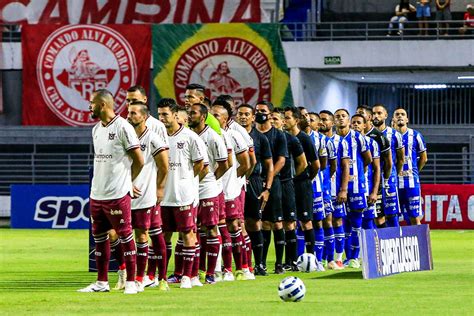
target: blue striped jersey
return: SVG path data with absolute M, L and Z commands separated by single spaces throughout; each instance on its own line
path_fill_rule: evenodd
M 382 133 L 389 141 L 391 146 L 392 164 L 392 168 L 391 177 L 396 177 L 397 175 L 396 165 L 397 157 L 397 153 L 396 155 L 397 150 L 404 147 L 403 141 L 402 140 L 402 136 L 399 132 L 394 129 L 390 127 L 386 127 L 382 132 Z
M 340 137 L 339 136 L 339 141 L 337 147 L 335 147 L 336 149 L 336 154 L 335 158 L 333 157 L 329 157 L 332 159 L 336 159 L 337 163 L 336 171 L 335 176 L 335 182 L 331 189 L 331 196 L 337 196 L 338 192 L 339 194 L 342 178 L 342 171 L 340 167 L 340 163 L 342 159 L 350 159 L 349 150 L 349 146 L 347 142 L 344 138 Z M 333 138 L 334 142 L 335 138 Z
M 320 136 L 321 134 L 317 132 L 313 131 L 310 132 L 309 135 L 315 147 L 318 157 L 322 154 L 324 155 L 322 156 L 327 156 L 326 148 L 326 144 L 325 142 L 323 143 Z M 317 193 L 323 192 L 322 183 L 322 172 L 321 169 L 313 180 L 312 178 L 313 187 L 313 191 Z
M 373 159 L 380 158 L 380 155 L 378 143 L 372 138 L 366 136 L 366 140 Z M 367 166 L 367 171 L 365 175 L 366 176 L 366 180 L 367 194 L 369 195 L 373 188 L 373 168 L 372 163 Z
M 348 134 L 344 138 L 347 142 L 349 150 L 350 164 L 350 175 L 348 189 L 348 193 L 366 193 L 365 177 L 365 173 L 362 155 L 362 153 L 369 150 L 365 137 L 359 133 L 353 130 L 349 130 Z
M 339 161 L 338 153 L 340 146 L 341 140 L 342 140 L 341 136 L 337 134 L 333 134 L 333 136 L 329 138 L 328 147 L 327 145 L 328 154 L 328 158 L 329 160 L 336 159 L 336 172 L 330 180 L 331 180 L 331 186 L 330 193 L 331 191 L 331 196 L 336 196 L 338 191 L 336 181 Z M 347 143 L 346 142 L 345 147 L 347 147 Z
M 406 132 L 402 136 L 403 144 L 405 148 L 405 157 L 402 171 L 402 175 L 398 177 L 399 183 L 399 188 L 414 188 L 419 187 L 419 173 L 417 164 L 420 153 L 426 151 L 426 145 L 423 136 L 418 131 L 408 128 Z

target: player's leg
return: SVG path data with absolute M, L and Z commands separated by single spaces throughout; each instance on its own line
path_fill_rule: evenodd
M 174 207 L 161 206 L 162 224 L 162 228 L 164 233 L 164 237 L 166 246 L 166 270 L 169 270 L 169 261 L 171 257 L 172 249 L 172 238 L 173 232 L 177 231 L 176 222 L 174 218 Z M 179 236 L 175 246 L 174 261 L 175 266 L 174 273 L 170 275 L 167 279 L 169 283 L 180 283 L 182 275 L 183 264 L 183 260 L 182 253 L 183 244 L 181 236 Z
M 108 233 L 109 235 L 111 254 L 111 258 L 115 259 L 118 265 L 118 269 L 117 273 L 118 275 L 118 279 L 116 284 L 113 290 L 123 290 L 125 286 L 126 278 L 126 269 L 124 260 L 123 256 L 123 252 L 120 244 L 120 240 L 118 235 L 114 229 L 110 229 Z
M 410 219 L 411 226 L 412 225 L 421 225 L 421 220 L 423 216 L 423 213 L 421 205 L 421 191 L 419 186 L 416 187 L 407 189 L 408 202 L 409 206 L 407 212 Z
M 327 198 L 328 199 L 324 199 L 324 208 L 326 216 L 323 221 L 324 235 L 324 240 L 326 252 L 327 268 L 335 270 L 339 270 L 340 268 L 336 263 L 334 259 L 335 243 L 335 235 L 333 225 L 333 219 L 332 215 L 334 211 L 334 207 L 333 207 L 331 199 Z
M 309 179 L 299 181 L 294 181 L 295 191 L 295 197 L 297 213 L 297 217 L 300 222 L 300 226 L 303 232 L 304 236 L 306 252 L 310 253 L 314 253 L 315 237 L 312 222 L 313 211 L 312 210 L 313 190 L 311 182 Z
M 110 257 L 110 244 L 108 232 L 112 227 L 106 217 L 102 208 L 101 201 L 90 199 L 90 212 L 92 220 L 92 233 L 95 244 L 95 253 L 96 265 L 98 273 L 97 277 L 97 281 L 84 288 L 78 290 L 78 292 L 109 292 L 110 288 L 108 282 L 108 269 Z
M 390 177 L 389 180 L 388 187 L 383 189 L 383 196 L 382 196 L 384 203 L 384 210 L 386 221 L 387 227 L 399 227 L 399 222 L 398 215 L 400 212 L 399 200 L 398 193 L 397 182 L 395 177 Z
M 144 282 L 145 271 L 148 259 L 148 230 L 150 226 L 151 214 L 153 208 L 132 210 L 132 227 L 135 233 L 135 238 L 137 249 L 137 265 L 136 276 L 137 290 L 141 293 L 144 289 Z
M 167 247 L 162 228 L 163 224 L 162 219 L 162 213 L 160 205 L 156 205 L 152 212 L 150 227 L 149 231 L 149 235 L 152 242 L 152 248 L 155 258 L 153 267 L 147 271 L 148 278 L 153 279 L 155 275 L 156 267 L 158 267 L 158 277 L 153 284 L 161 290 L 165 291 L 169 290 L 169 288 L 166 277 L 167 271 L 167 258 L 168 254 L 167 251 Z M 153 271 L 153 275 L 150 275 L 150 271 Z M 150 266 L 150 259 L 149 264 Z
M 193 269 L 194 260 L 196 256 L 196 240 L 195 229 L 196 215 L 192 205 L 187 206 L 177 207 L 173 207 L 173 213 L 177 228 L 177 229 L 182 237 L 183 245 L 182 251 L 183 263 L 183 276 L 181 280 L 181 288 L 191 288 L 192 286 L 191 280 Z
M 313 192 L 312 211 L 313 209 L 313 227 L 315 238 L 315 244 L 314 251 L 317 261 L 317 271 L 324 271 L 322 263 L 322 259 L 324 243 L 324 231 L 322 222 L 325 216 L 323 204 L 323 192 Z
M 332 214 L 332 221 L 335 238 L 335 262 L 339 268 L 344 268 L 342 259 L 344 253 L 345 245 L 344 218 L 346 217 L 346 205 L 343 203 L 337 203 L 335 197 L 332 197 L 332 199 L 334 210 Z

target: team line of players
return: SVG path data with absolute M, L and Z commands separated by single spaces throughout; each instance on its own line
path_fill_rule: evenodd
M 274 108 L 270 102 L 262 101 L 253 106 L 235 103 L 231 96 L 221 94 L 212 104 L 205 96 L 205 86 L 190 84 L 184 96 L 185 107 L 179 107 L 173 99 L 161 99 L 158 103 L 158 120 L 150 115 L 145 90 L 139 86 L 132 87 L 127 91 L 128 121 L 115 114 L 113 95 L 107 90 L 95 90 L 90 99 L 91 116 L 101 121 L 93 128 L 94 166 L 90 199 L 92 232 L 96 245 L 95 254 L 98 273 L 98 280 L 79 292 L 102 292 L 111 290 L 108 283 L 108 266 L 111 255 L 120 263 L 118 289 L 124 289 L 125 294 L 135 294 L 150 286 L 169 291 L 168 283 L 180 283 L 180 288 L 190 288 L 219 281 L 252 280 L 258 275 L 267 275 L 266 262 L 272 231 L 276 256 L 274 272 L 278 274 L 297 269 L 297 225 L 304 236 L 306 252 L 315 254 L 319 271 L 344 269 L 343 253 L 348 267 L 359 268 L 359 237 L 361 229 L 399 225 L 399 213 L 411 224 L 419 224 L 422 217 L 419 173 L 427 161 L 425 144 L 421 133 L 408 127 L 408 114 L 403 108 L 395 109 L 391 127 L 385 125 L 389 113 L 381 103 L 372 107 L 360 106 L 352 117 L 346 109 L 313 113 L 302 107 Z M 172 232 L 179 232 L 179 237 L 174 249 L 175 269 L 172 275 L 166 277 L 172 250 Z

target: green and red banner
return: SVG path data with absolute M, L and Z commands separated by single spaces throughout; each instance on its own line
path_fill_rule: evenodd
M 277 106 L 292 104 L 292 97 L 288 70 L 279 34 L 278 24 L 252 24 L 234 23 L 230 24 L 181 25 L 153 25 L 152 31 L 153 45 L 154 82 L 155 94 L 158 99 L 165 97 L 175 98 L 179 103 L 183 103 L 185 88 L 189 83 L 196 83 L 206 86 L 208 97 L 212 100 L 220 94 L 227 94 L 233 97 L 237 106 L 243 103 L 254 105 L 258 100 L 267 100 L 272 102 Z

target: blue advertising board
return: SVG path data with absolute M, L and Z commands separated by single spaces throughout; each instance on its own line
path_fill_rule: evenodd
M 433 264 L 430 237 L 429 225 L 420 225 L 418 226 L 410 226 L 376 229 L 362 230 L 361 239 L 362 244 L 363 276 L 366 279 L 377 278 L 404 272 L 410 272 L 426 270 L 433 270 Z
M 11 185 L 11 228 L 39 228 L 43 229 L 47 228 L 66 229 L 85 229 L 89 228 L 89 185 Z

